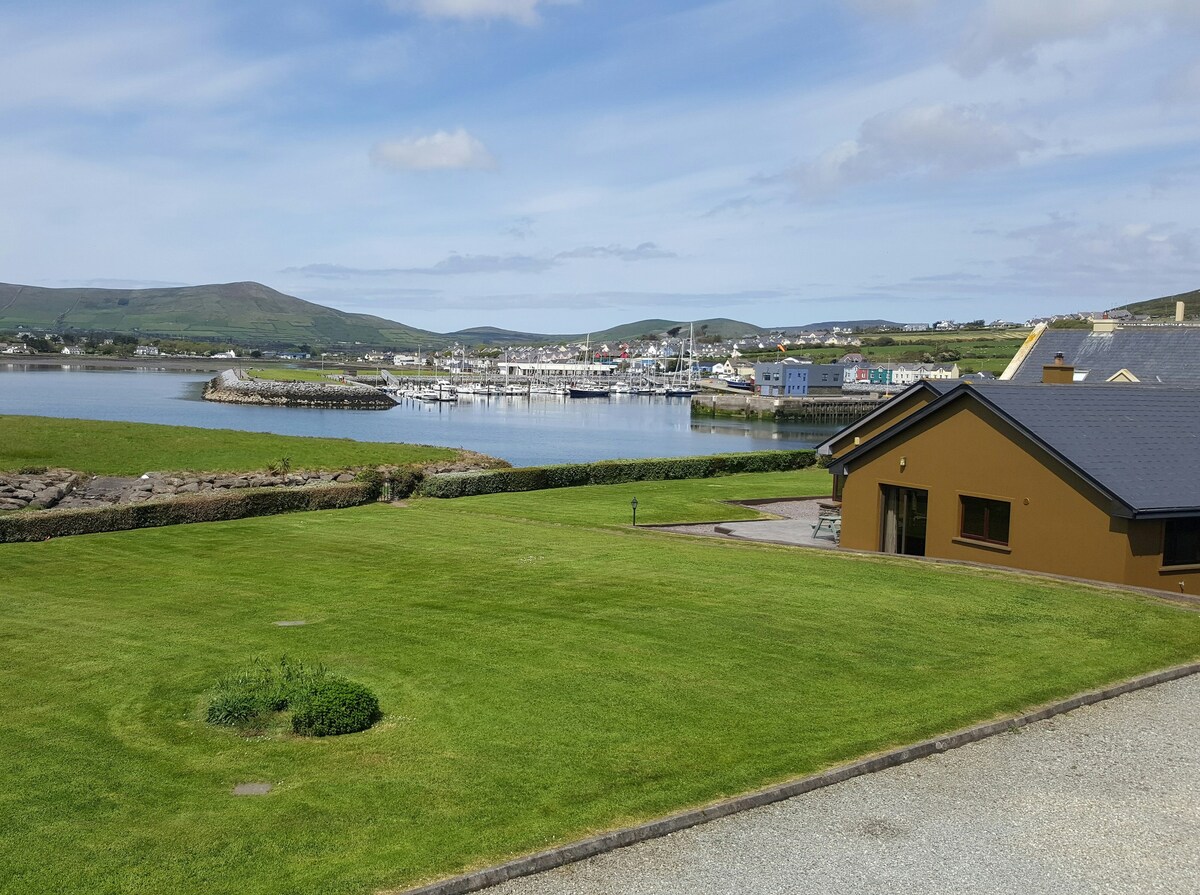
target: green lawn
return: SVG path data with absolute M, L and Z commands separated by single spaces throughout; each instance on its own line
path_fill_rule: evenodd
M 300 369 L 279 367 L 271 368 L 253 368 L 246 371 L 254 378 L 268 380 L 284 381 L 335 382 L 329 377 L 344 375 L 345 371 L 339 368 L 317 369 Z
M 269 463 L 288 457 L 294 469 L 333 469 L 360 465 L 405 464 L 453 458 L 458 453 L 451 449 L 417 445 L 363 442 L 341 439 L 281 436 L 272 434 L 133 423 L 0 415 L 0 470 L 13 470 L 26 466 L 59 466 L 97 474 L 136 475 L 148 471 L 183 471 L 238 472 L 264 468 Z
M 0 893 L 188 893 L 368 893 L 454 872 L 813 771 L 820 767 L 1200 655 L 1200 616 L 1141 597 L 1000 573 L 678 536 L 623 526 L 631 487 L 614 486 L 293 515 L 0 546 L 4 583 L 0 617 Z M 316 661 L 376 689 L 387 717 L 369 732 L 329 740 L 245 739 L 199 722 L 200 695 L 217 676 L 255 656 L 283 655 Z M 657 521 L 727 514 L 717 500 L 773 493 L 770 476 L 741 476 L 697 482 L 636 486 L 638 500 Z M 778 494 L 817 487 L 817 472 L 777 475 Z M 234 798 L 233 784 L 263 781 L 276 785 L 269 796 Z M 283 619 L 306 619 L 304 627 L 275 627 Z

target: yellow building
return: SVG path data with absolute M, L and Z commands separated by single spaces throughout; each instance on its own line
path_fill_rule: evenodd
M 962 560 L 1194 594 L 1200 591 L 1200 390 L 1129 384 L 1072 385 L 1068 384 L 918 385 L 820 447 L 831 463 L 842 505 L 841 544 L 847 548 Z

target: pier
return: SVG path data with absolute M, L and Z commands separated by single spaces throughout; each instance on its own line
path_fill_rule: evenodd
M 694 417 L 723 417 L 776 422 L 795 421 L 822 424 L 837 424 L 844 425 L 857 421 L 885 403 L 890 398 L 880 395 L 813 397 L 772 397 L 742 394 L 698 394 L 691 398 L 691 412 Z

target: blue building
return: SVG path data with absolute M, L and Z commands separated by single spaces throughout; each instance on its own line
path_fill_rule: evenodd
M 755 381 L 757 393 L 764 396 L 787 397 L 799 397 L 808 395 L 810 365 L 805 365 L 778 363 L 755 363 Z

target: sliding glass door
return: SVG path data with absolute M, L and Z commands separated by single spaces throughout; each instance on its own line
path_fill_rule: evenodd
M 882 552 L 918 556 L 925 556 L 926 526 L 928 503 L 928 491 L 883 484 L 882 488 L 881 547 Z

